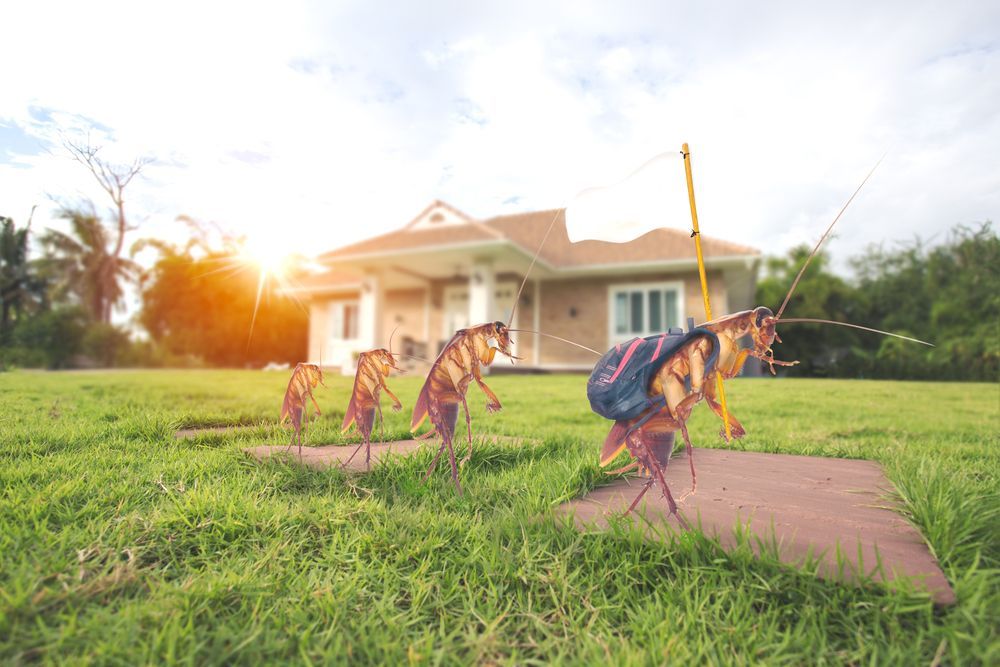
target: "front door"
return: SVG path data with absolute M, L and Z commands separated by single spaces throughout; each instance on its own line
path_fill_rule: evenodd
M 450 340 L 455 331 L 469 326 L 469 295 L 468 288 L 463 286 L 451 286 L 444 289 L 443 298 L 443 325 L 442 336 L 445 341 Z

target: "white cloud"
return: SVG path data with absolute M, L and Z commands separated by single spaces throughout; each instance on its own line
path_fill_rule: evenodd
M 934 234 L 954 224 L 998 217 L 1000 186 L 995 157 L 1000 149 L 1000 10 L 977 3 L 865 3 L 830 6 L 655 3 L 614 6 L 599 2 L 525 8 L 493 7 L 475 15 L 466 4 L 372 5 L 169 3 L 66 3 L 22 3 L 0 10 L 6 38 L 0 43 L 0 122 L 46 138 L 91 126 L 110 156 L 151 155 L 159 162 L 131 187 L 129 205 L 147 233 L 177 237 L 186 231 L 173 220 L 182 212 L 294 250 L 319 251 L 400 226 L 436 196 L 478 216 L 564 204 L 584 187 L 618 180 L 656 153 L 691 142 L 703 231 L 775 252 L 817 236 L 877 158 L 889 151 L 882 167 L 842 223 L 832 249 L 840 258 L 872 242 Z M 46 194 L 103 198 L 84 173 L 55 150 L 0 161 L 0 208 L 18 218 Z

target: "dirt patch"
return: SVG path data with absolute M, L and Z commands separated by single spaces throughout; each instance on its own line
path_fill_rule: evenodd
M 898 512 L 898 506 L 886 497 L 893 488 L 876 462 L 791 455 L 700 449 L 695 452 L 699 484 L 697 493 L 678 503 L 680 513 L 709 536 L 717 536 L 725 549 L 737 544 L 736 525 L 748 525 L 754 536 L 777 544 L 780 561 L 797 566 L 810 555 L 820 561 L 819 575 L 827 579 L 856 582 L 861 571 L 873 580 L 883 582 L 906 578 L 917 588 L 929 592 L 936 604 L 953 604 L 957 598 L 918 530 Z M 606 528 L 611 515 L 621 516 L 637 495 L 645 479 L 623 479 L 560 506 L 557 513 L 571 516 L 579 528 Z M 657 529 L 647 531 L 652 538 L 681 529 L 676 517 L 669 517 L 668 506 L 657 488 L 649 490 L 637 510 Z M 686 452 L 672 459 L 665 476 L 675 499 L 691 488 Z M 626 520 L 643 521 L 633 514 Z M 838 544 L 842 566 L 838 567 Z

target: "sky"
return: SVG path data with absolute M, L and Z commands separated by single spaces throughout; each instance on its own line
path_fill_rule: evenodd
M 702 232 L 778 254 L 801 242 L 813 243 L 880 156 L 885 160 L 840 223 L 829 250 L 841 263 L 870 244 L 943 237 L 953 225 L 999 219 L 1000 182 L 1000 2 L 558 2 L 114 3 L 4 2 L 0 16 L 0 213 L 22 223 L 36 203 L 35 226 L 58 226 L 58 205 L 91 199 L 103 212 L 110 203 L 87 172 L 60 147 L 64 139 L 91 141 L 107 160 L 126 162 L 139 155 L 154 160 L 126 190 L 126 211 L 139 229 L 131 234 L 183 240 L 189 230 L 177 216 L 213 222 L 261 247 L 312 255 L 404 225 L 436 198 L 476 217 L 566 206 L 580 190 L 619 181 L 654 155 L 690 144 Z

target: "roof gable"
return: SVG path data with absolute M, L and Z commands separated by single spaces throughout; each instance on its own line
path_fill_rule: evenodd
M 474 221 L 469 216 L 440 200 L 435 201 L 403 228 L 407 230 L 438 229 L 444 227 L 469 224 Z

